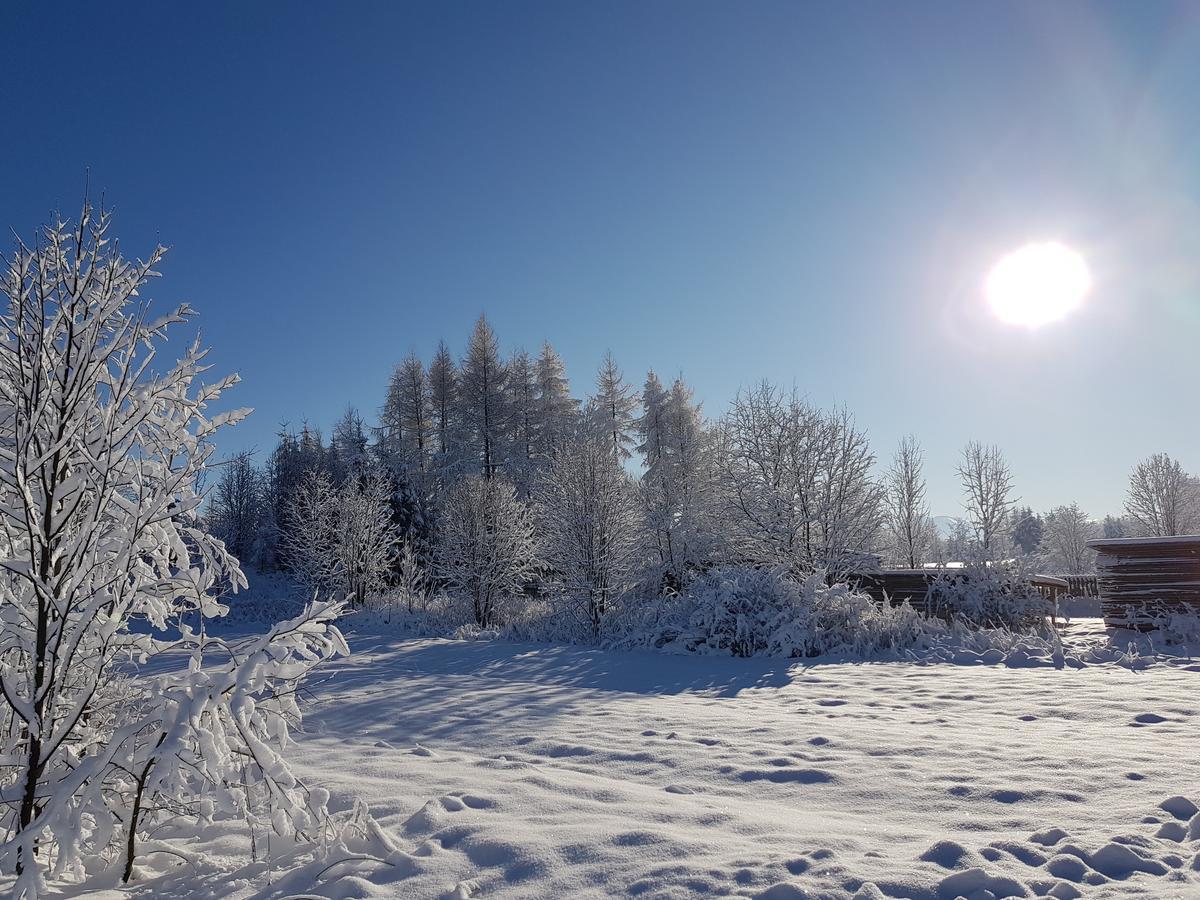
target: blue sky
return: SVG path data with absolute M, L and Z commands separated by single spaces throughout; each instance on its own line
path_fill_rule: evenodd
M 153 297 L 196 306 L 218 370 L 242 373 L 235 400 L 258 411 L 223 440 L 222 449 L 270 448 L 280 421 L 328 426 L 350 402 L 373 416 L 391 368 L 410 348 L 427 356 L 442 335 L 458 353 L 476 316 L 485 310 L 507 348 L 555 343 L 580 394 L 609 347 L 632 379 L 682 372 L 714 416 L 739 387 L 765 377 L 797 386 L 818 404 L 847 403 L 886 458 L 900 435 L 914 431 L 925 445 L 934 513 L 960 510 L 952 464 L 967 439 L 999 443 L 1011 461 L 1021 499 L 1040 509 L 1077 499 L 1094 516 L 1120 509 L 1127 473 L 1139 457 L 1162 450 L 1200 471 L 1196 352 L 1200 331 L 1200 151 L 1200 7 L 1159 3 L 688 3 L 87 4 L 76 9 L 7 3 L 1 11 L 4 139 L 0 144 L 0 222 L 26 235 L 56 207 L 77 208 L 86 172 L 117 208 L 116 231 L 128 252 L 145 252 L 158 239 L 172 247 Z M 999 324 L 984 310 L 981 281 L 994 259 L 1029 240 L 1063 240 L 1086 255 L 1097 283 L 1082 313 L 1033 333 Z

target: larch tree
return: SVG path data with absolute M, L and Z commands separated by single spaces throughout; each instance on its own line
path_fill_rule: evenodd
M 468 430 L 479 465 L 480 474 L 485 478 L 490 478 L 498 472 L 504 456 L 505 440 L 508 429 L 508 398 L 506 393 L 508 373 L 501 359 L 498 339 L 485 317 L 481 314 L 469 341 L 467 353 L 461 367 L 459 382 L 459 400 L 463 420 Z
M 217 810 L 243 814 L 251 825 L 279 834 L 316 836 L 328 796 L 310 791 L 292 774 L 280 752 L 297 717 L 296 689 L 314 665 L 346 648 L 331 619 L 339 608 L 319 603 L 242 649 L 232 649 L 193 626 L 225 612 L 219 596 L 246 584 L 237 561 L 199 522 L 200 483 L 209 463 L 215 431 L 240 419 L 246 411 L 211 413 L 236 375 L 204 384 L 206 349 L 193 342 L 176 363 L 158 371 L 158 352 L 170 331 L 194 315 L 186 304 L 156 319 L 140 296 L 164 255 L 159 247 L 144 261 L 130 262 L 108 236 L 109 217 L 85 207 L 78 223 L 48 226 L 33 247 L 21 242 L 3 264 L 0 287 L 7 308 L 0 316 L 0 692 L 5 713 L 0 716 L 0 868 L 17 875 L 12 894 L 29 900 L 47 891 L 46 875 L 80 878 L 98 862 L 114 864 L 125 881 L 133 877 L 140 839 L 152 849 L 170 849 L 155 837 L 175 819 L 209 822 Z M 155 676 L 142 667 L 167 652 L 191 657 L 186 667 Z
M 328 468 L 335 485 L 339 486 L 348 480 L 359 476 L 369 464 L 368 443 L 365 425 L 361 416 L 353 406 L 349 406 L 341 418 L 334 424 L 328 451 Z
M 517 350 L 511 356 L 507 366 L 508 376 L 509 419 L 511 431 L 508 443 L 510 452 L 507 470 L 522 499 L 529 496 L 537 468 L 537 446 L 541 411 L 538 396 L 538 387 L 534 363 L 527 351 Z
M 711 521 L 714 505 L 713 459 L 711 438 L 690 390 L 680 377 L 668 392 L 654 373 L 650 372 L 643 393 L 643 413 L 637 424 L 640 451 L 643 455 L 646 467 L 639 484 L 649 542 L 659 564 L 662 580 L 676 588 L 685 582 L 689 574 L 710 561 L 716 537 Z
M 633 431 L 637 416 L 638 401 L 634 388 L 625 380 L 611 352 L 606 353 L 597 375 L 596 392 L 590 403 L 589 419 L 593 429 L 610 443 L 615 461 L 620 464 L 631 458 L 631 448 L 634 444 Z
M 956 471 L 961 483 L 968 519 L 974 532 L 977 548 L 987 560 L 1005 549 L 1003 545 L 1009 513 L 1013 500 L 1011 496 L 1013 484 L 1011 471 L 999 448 L 972 441 L 965 446 Z
M 547 341 L 543 346 L 536 362 L 536 376 L 538 391 L 538 430 L 537 439 L 538 455 L 544 459 L 551 459 L 571 438 L 578 420 L 578 401 L 571 397 L 564 364 L 554 348 Z
M 458 370 L 445 342 L 439 341 L 438 347 L 430 364 L 428 374 L 432 423 L 439 468 L 446 468 L 453 456 L 455 445 L 456 428 L 455 411 L 458 406 Z
M 409 353 L 401 363 L 396 366 L 390 379 L 386 398 L 380 421 L 379 438 L 379 450 L 393 471 L 406 475 L 423 474 L 427 471 L 433 444 L 430 384 L 423 364 L 415 354 Z

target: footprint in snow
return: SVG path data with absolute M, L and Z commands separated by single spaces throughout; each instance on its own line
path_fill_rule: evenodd
M 468 900 L 477 895 L 480 889 L 478 882 L 471 880 L 460 882 L 452 889 L 440 895 L 439 900 Z
M 1159 804 L 1159 808 L 1170 814 L 1177 819 L 1184 821 L 1190 821 L 1200 810 L 1195 803 L 1183 796 L 1176 795 L 1166 799 Z
M 431 757 L 435 756 L 434 752 L 427 748 L 419 744 L 410 751 L 412 755 L 415 755 L 425 757 Z
M 689 795 L 694 793 L 694 791 L 686 786 L 672 784 L 665 787 L 665 791 L 672 794 Z
M 1179 843 L 1183 842 L 1187 836 L 1188 830 L 1186 826 L 1181 822 L 1175 821 L 1171 821 L 1162 824 L 1154 836 Z
M 1045 846 L 1053 846 L 1059 843 L 1063 840 L 1068 837 L 1068 833 L 1061 828 L 1053 827 L 1042 831 L 1037 832 L 1030 836 L 1030 841 Z
M 975 854 L 967 848 L 951 840 L 942 840 L 932 845 L 918 858 L 922 861 L 929 862 L 946 869 L 955 869 L 975 864 Z
M 1132 727 L 1136 727 L 1149 724 L 1156 724 L 1168 721 L 1169 720 L 1165 717 L 1155 713 L 1143 713 L 1135 716 L 1132 723 L 1130 723 Z
M 771 770 L 743 770 L 738 775 L 739 780 L 746 782 L 763 780 L 775 783 L 824 784 L 837 783 L 837 777 L 829 772 L 816 769 L 775 769 Z

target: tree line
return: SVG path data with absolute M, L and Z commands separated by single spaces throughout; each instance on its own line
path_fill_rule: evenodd
M 459 360 L 442 340 L 427 363 L 412 353 L 394 367 L 377 420 L 371 425 L 352 407 L 335 423 L 327 441 L 317 428 L 284 429 L 261 467 L 245 452 L 226 462 L 209 498 L 208 522 L 235 556 L 264 570 L 286 570 L 309 589 L 332 592 L 359 602 L 400 586 L 410 607 L 435 590 L 453 592 L 481 628 L 497 624 L 531 591 L 563 598 L 596 633 L 622 598 L 673 591 L 718 564 L 781 567 L 797 575 L 822 570 L 835 579 L 879 566 L 919 567 L 961 561 L 1021 557 L 1045 571 L 1076 574 L 1091 571 L 1095 558 L 1086 543 L 1096 536 L 1179 533 L 1200 527 L 1197 481 L 1162 453 L 1140 462 L 1131 477 L 1126 514 L 1095 522 L 1073 503 L 1038 514 L 1017 502 L 1012 472 L 999 447 L 969 442 L 954 472 L 963 490 L 964 514 L 939 530 L 927 507 L 924 451 L 914 436 L 904 437 L 888 463 L 880 466 L 866 433 L 847 409 L 818 409 L 797 392 L 764 382 L 739 392 L 721 416 L 707 419 L 682 375 L 667 383 L 651 370 L 638 391 L 607 353 L 583 402 L 573 396 L 562 359 L 548 342 L 535 356 L 519 349 L 505 356 L 491 324 L 481 315 Z

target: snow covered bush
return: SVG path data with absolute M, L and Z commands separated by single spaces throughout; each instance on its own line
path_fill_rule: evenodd
M 734 568 L 717 570 L 693 582 L 686 592 L 686 603 L 690 608 L 683 640 L 704 652 L 727 653 L 734 656 L 747 657 L 763 654 L 779 655 L 781 641 L 790 645 L 798 641 L 803 642 L 808 627 L 810 610 L 799 585 L 779 571 Z
M 982 653 L 990 651 L 989 661 L 1006 662 L 1011 654 L 1048 659 L 1062 651 L 1053 633 L 1031 634 L 1028 628 L 982 625 L 963 616 L 929 617 L 906 603 L 895 606 L 878 604 L 865 594 L 843 583 L 829 584 L 827 573 L 815 572 L 797 581 L 785 570 L 727 566 L 695 579 L 680 596 L 662 598 L 646 607 L 616 644 L 626 646 L 650 646 L 668 651 L 739 656 L 775 656 L 793 658 L 832 656 L 855 658 L 894 657 L 940 661 L 977 661 Z
M 631 641 L 702 654 L 725 654 L 742 657 L 759 656 L 807 657 L 830 654 L 868 655 L 911 647 L 927 629 L 924 619 L 909 606 L 879 607 L 870 597 L 843 583 L 829 585 L 823 572 L 814 573 L 802 580 L 794 580 L 785 570 L 732 567 L 714 570 L 692 582 L 682 596 L 663 600 L 652 609 L 656 621 Z
M 949 570 L 937 577 L 930 586 L 927 598 L 928 612 L 938 617 L 975 627 L 1042 630 L 1052 612 L 1052 604 L 1043 598 L 1015 566 L 998 562 L 973 564 L 961 569 Z
M 138 297 L 164 254 L 158 247 L 144 263 L 124 260 L 107 237 L 109 218 L 85 208 L 78 224 L 47 227 L 33 247 L 20 242 L 0 273 L 6 308 L 0 315 L 0 827 L 0 870 L 16 874 L 13 895 L 32 899 L 47 890 L 46 876 L 80 878 L 104 866 L 119 865 L 126 881 L 133 875 L 138 848 L 161 850 L 150 837 L 167 819 L 237 813 L 276 833 L 310 833 L 323 811 L 325 797 L 298 784 L 281 755 L 295 710 L 296 687 L 314 665 L 347 649 L 335 625 L 338 606 L 317 603 L 245 648 L 231 647 L 183 623 L 223 615 L 219 592 L 246 586 L 236 558 L 198 522 L 199 480 L 208 466 L 214 431 L 241 418 L 246 411 L 208 412 L 237 376 L 202 385 L 206 351 L 193 342 L 176 364 L 158 373 L 156 352 L 170 329 L 192 317 L 187 305 L 155 320 Z M 186 669 L 150 678 L 143 665 L 171 651 L 185 651 Z
M 1190 647 L 1200 649 L 1200 615 L 1189 611 L 1173 611 L 1162 616 L 1158 623 L 1157 635 L 1161 638 L 1164 643 L 1171 645 L 1186 645 Z

